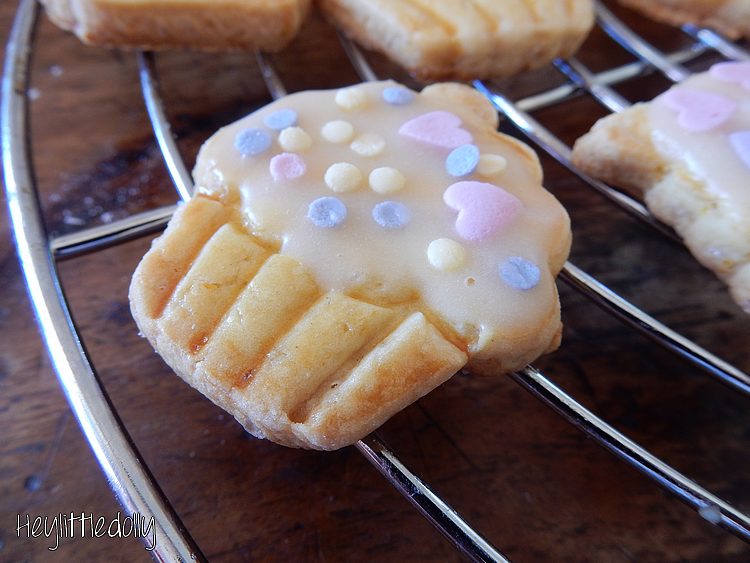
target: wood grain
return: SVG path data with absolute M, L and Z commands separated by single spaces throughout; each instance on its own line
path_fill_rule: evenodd
M 332 454 L 291 450 L 249 437 L 234 421 L 175 377 L 137 334 L 126 301 L 129 276 L 151 241 L 144 239 L 61 264 L 61 274 L 81 333 L 113 402 L 155 476 L 211 561 L 453 561 L 461 558 L 352 447 Z M 515 561 L 737 561 L 750 560 L 749 546 L 711 525 L 583 436 L 506 377 L 475 379 L 461 374 L 387 423 L 382 431 L 399 455 L 472 523 Z M 33 74 L 37 97 L 31 108 L 34 157 L 47 224 L 56 233 L 68 232 L 176 200 L 142 108 L 134 56 L 85 47 L 41 18 Z M 563 286 L 562 296 L 566 329 L 563 348 L 538 363 L 552 378 L 617 427 L 714 492 L 750 513 L 750 411 L 746 400 L 621 325 Z M 149 561 L 148 555 L 135 539 L 66 539 L 54 553 L 46 539 L 16 538 L 16 516 L 90 512 L 111 517 L 119 509 L 69 410 L 38 336 L 15 256 L 6 216 L 1 214 L 0 255 L 0 561 Z M 750 370 L 750 320 L 733 305 L 720 282 L 693 262 L 685 250 L 652 234 L 590 191 L 573 176 L 545 158 L 546 183 L 572 213 L 575 237 L 573 261 L 670 325 L 745 370 Z M 252 56 L 178 53 L 158 56 L 172 124 L 190 166 L 202 141 L 216 129 L 269 100 Z M 357 80 L 330 28 L 316 19 L 287 51 L 274 57 L 289 90 L 347 84 Z M 582 97 L 561 108 L 537 114 L 568 142 L 586 130 L 603 111 Z M 583 58 L 595 68 L 629 59 L 598 34 L 588 41 Z M 633 100 L 648 98 L 666 85 L 662 79 L 637 79 L 622 91 Z M 681 43 L 679 35 L 638 20 L 649 38 L 668 48 Z M 552 72 L 509 82 L 514 91 L 531 90 L 556 77 Z M 16 2 L 0 2 L 0 29 L 9 30 Z M 392 65 L 375 56 L 377 71 L 403 77 Z

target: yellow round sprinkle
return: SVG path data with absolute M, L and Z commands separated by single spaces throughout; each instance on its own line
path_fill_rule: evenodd
M 480 175 L 486 177 L 493 176 L 502 172 L 507 166 L 507 160 L 502 156 L 494 154 L 482 154 L 479 159 L 476 172 Z
M 292 126 L 281 131 L 278 141 L 282 149 L 288 152 L 300 152 L 312 147 L 312 140 L 310 136 L 305 130 L 300 127 Z
M 388 194 L 396 192 L 403 189 L 406 181 L 404 176 L 398 169 L 390 167 L 381 167 L 373 170 L 369 176 L 369 184 L 371 189 L 376 192 L 382 194 Z
M 347 143 L 353 138 L 354 132 L 354 127 L 350 122 L 342 120 L 335 120 L 326 123 L 321 130 L 321 136 L 327 141 L 336 144 Z
M 382 153 L 386 145 L 385 139 L 377 134 L 367 133 L 359 136 L 351 143 L 350 147 L 353 151 L 361 156 L 371 157 L 372 156 L 376 156 Z
M 466 253 L 464 247 L 459 243 L 451 239 L 445 238 L 441 238 L 433 241 L 429 244 L 427 251 L 427 257 L 430 265 L 439 270 L 444 271 L 452 271 L 458 269 L 464 264 Z
M 361 109 L 367 105 L 368 99 L 366 92 L 361 88 L 356 86 L 341 89 L 336 93 L 335 100 L 338 105 L 343 109 L 348 111 Z
M 331 165 L 325 173 L 325 182 L 328 187 L 335 192 L 348 192 L 353 191 L 359 188 L 363 180 L 363 176 L 360 170 L 351 163 L 342 162 Z

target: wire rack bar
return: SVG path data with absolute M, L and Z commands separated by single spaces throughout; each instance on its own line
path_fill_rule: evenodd
M 191 561 L 204 559 L 150 473 L 115 412 L 88 359 L 71 318 L 59 280 L 40 212 L 29 152 L 26 93 L 32 38 L 37 12 L 36 0 L 22 0 L 17 12 L 7 48 L 2 84 L 0 107 L 3 168 L 9 209 L 20 262 L 39 326 L 57 375 L 70 406 L 90 446 L 120 503 L 129 514 L 137 512 L 146 517 L 153 516 L 157 545 L 147 545 L 156 559 L 164 561 Z
M 723 56 L 729 59 L 739 61 L 746 61 L 750 60 L 750 52 L 730 41 L 718 33 L 712 30 L 692 25 L 684 25 L 682 28 L 686 34 L 710 48 L 716 51 Z
M 721 359 L 647 314 L 568 261 L 561 273 L 561 278 L 599 306 L 644 334 L 661 346 L 687 359 L 723 383 L 738 391 L 750 396 L 750 376 L 727 362 Z
M 255 55 L 256 61 L 264 81 L 273 99 L 279 99 L 287 94 L 287 90 L 279 76 L 275 68 L 265 54 L 260 51 L 256 51 Z
M 342 47 L 356 72 L 363 81 L 370 82 L 378 81 L 379 77 L 369 63 L 363 53 L 352 40 L 341 31 L 337 30 L 339 41 Z
M 138 52 L 137 57 L 142 91 L 150 95 L 144 95 L 147 111 L 154 130 L 155 137 L 163 155 L 170 175 L 181 200 L 188 201 L 192 194 L 192 181 L 191 176 L 180 154 L 179 149 L 171 132 L 170 124 L 163 103 L 155 104 L 153 100 L 161 100 L 155 66 L 153 54 L 145 52 Z
M 594 0 L 597 20 L 599 24 L 617 43 L 643 61 L 649 63 L 658 69 L 673 82 L 680 82 L 691 75 L 690 71 L 683 66 L 673 62 L 663 53 L 647 42 L 619 19 L 599 0 Z
M 134 214 L 105 225 L 96 226 L 53 238 L 50 243 L 50 248 L 57 259 L 65 259 L 75 257 L 124 242 L 164 228 L 176 209 L 176 204 Z
M 516 102 L 517 107 L 522 111 L 529 112 L 555 105 L 580 93 L 580 89 L 574 85 L 564 84 L 557 87 L 541 93 L 527 97 Z M 622 83 L 633 78 L 653 72 L 655 68 L 650 64 L 639 60 L 627 64 L 600 72 L 595 75 L 597 79 L 601 84 L 610 86 Z M 701 43 L 697 43 L 668 55 L 667 59 L 671 62 L 679 63 L 690 62 L 707 51 L 707 46 Z
M 621 111 L 631 106 L 632 104 L 608 85 L 602 82 L 598 76 L 593 73 L 575 58 L 571 58 L 567 60 L 556 60 L 554 64 L 556 68 L 574 84 L 577 88 L 585 90 L 601 104 L 611 112 L 616 113 Z
M 457 512 L 448 505 L 422 481 L 407 468 L 374 433 L 355 444 L 359 450 L 382 474 L 400 492 L 458 549 L 474 561 L 508 562 L 509 560 L 483 538 L 464 521 Z
M 558 412 L 571 423 L 593 438 L 601 445 L 646 475 L 693 508 L 708 521 L 732 533 L 745 541 L 750 541 L 750 518 L 727 503 L 701 487 L 625 436 L 581 405 L 532 366 L 512 375 L 515 380 Z

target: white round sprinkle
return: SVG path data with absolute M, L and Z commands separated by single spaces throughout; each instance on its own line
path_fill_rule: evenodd
M 368 97 L 366 93 L 362 88 L 356 86 L 341 89 L 336 93 L 335 100 L 336 102 L 342 109 L 350 111 L 364 108 L 368 102 Z
M 452 271 L 458 269 L 464 264 L 466 255 L 464 247 L 459 243 L 451 239 L 445 238 L 441 238 L 433 241 L 429 244 L 427 251 L 427 257 L 430 265 L 439 270 L 444 271 Z
M 389 194 L 402 190 L 406 181 L 404 176 L 398 169 L 390 167 L 381 167 L 373 170 L 369 176 L 369 184 L 371 189 L 376 192 L 382 194 Z
M 321 130 L 321 136 L 327 141 L 336 144 L 348 143 L 353 138 L 354 132 L 354 127 L 350 122 L 342 120 L 335 120 L 326 123 Z
M 494 176 L 504 171 L 507 166 L 507 160 L 502 156 L 494 154 L 482 154 L 479 159 L 476 171 L 480 175 L 486 177 Z
M 359 136 L 351 143 L 350 147 L 353 151 L 361 156 L 369 157 L 381 154 L 385 148 L 386 144 L 385 139 L 377 134 L 367 133 Z
M 312 140 L 309 134 L 300 127 L 289 127 L 281 131 L 278 141 L 283 150 L 290 152 L 301 152 L 306 150 L 312 146 Z
M 325 173 L 325 182 L 328 187 L 335 192 L 348 192 L 353 191 L 359 188 L 363 180 L 363 176 L 360 170 L 351 163 L 342 162 L 331 165 Z

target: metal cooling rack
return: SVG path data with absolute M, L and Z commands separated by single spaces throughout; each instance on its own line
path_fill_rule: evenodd
M 21 0 L 8 45 L 2 83 L 2 151 L 7 197 L 18 251 L 29 292 L 48 351 L 73 412 L 123 508 L 130 513 L 153 514 L 160 542 L 152 553 L 158 561 L 185 561 L 205 559 L 156 483 L 124 428 L 83 348 L 71 318 L 57 273 L 57 261 L 111 246 L 163 228 L 175 209 L 174 205 L 139 213 L 112 223 L 53 238 L 47 235 L 41 216 L 29 151 L 26 95 L 35 24 L 38 8 L 36 0 Z M 475 80 L 472 85 L 489 99 L 495 107 L 532 141 L 598 192 L 663 235 L 676 240 L 676 234 L 655 219 L 640 202 L 578 171 L 570 162 L 570 148 L 526 112 L 561 103 L 579 94 L 590 95 L 610 111 L 620 111 L 630 104 L 610 87 L 654 70 L 676 83 L 691 74 L 683 65 L 710 50 L 729 60 L 750 60 L 750 53 L 708 29 L 686 26 L 681 29 L 695 41 L 690 47 L 670 54 L 659 51 L 626 26 L 602 4 L 596 0 L 598 24 L 616 41 L 634 54 L 639 61 L 594 74 L 575 58 L 554 63 L 568 79 L 566 84 L 514 102 L 493 85 Z M 617 431 L 562 390 L 531 365 L 511 377 L 591 437 L 698 511 L 705 519 L 750 542 L 750 517 L 713 495 Z M 401 462 L 375 434 L 356 443 L 362 454 L 462 552 L 477 561 L 504 561 L 508 560 Z M 604 309 L 651 337 L 656 343 L 680 355 L 741 393 L 750 394 L 750 377 L 648 315 L 569 262 L 560 277 Z M 138 54 L 143 97 L 159 144 L 180 200 L 191 198 L 192 180 L 174 141 L 158 89 L 153 54 Z M 363 81 L 378 79 L 363 52 L 341 35 L 341 44 Z M 272 97 L 285 95 L 285 88 L 269 59 L 258 53 L 257 61 Z

